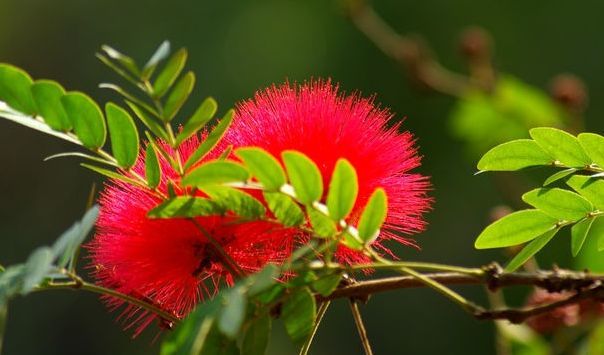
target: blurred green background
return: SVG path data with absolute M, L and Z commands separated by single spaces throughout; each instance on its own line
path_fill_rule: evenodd
M 392 109 L 398 119 L 406 118 L 403 127 L 415 133 L 424 158 L 420 173 L 432 176 L 434 209 L 427 217 L 430 229 L 417 237 L 422 250 L 400 249 L 400 257 L 472 266 L 505 258 L 497 252 L 473 250 L 473 240 L 486 223 L 489 209 L 502 201 L 488 175 L 473 176 L 476 163 L 465 158 L 463 145 L 450 136 L 446 121 L 455 99 L 418 92 L 409 85 L 398 66 L 380 52 L 342 16 L 336 2 L 323 0 L 194 1 L 0 0 L 0 62 L 8 62 L 24 68 L 36 78 L 58 79 L 68 89 L 86 91 L 102 101 L 114 97 L 96 87 L 100 82 L 116 80 L 115 76 L 95 59 L 94 52 L 106 42 L 143 62 L 163 39 L 169 39 L 175 48 L 186 45 L 190 52 L 190 67 L 199 75 L 194 97 L 214 96 L 222 106 L 221 113 L 236 102 L 273 83 L 329 76 L 345 90 L 376 96 L 379 103 Z M 468 25 L 479 25 L 490 31 L 496 41 L 496 67 L 543 88 L 556 73 L 571 72 L 583 78 L 592 95 L 587 115 L 587 130 L 603 133 L 604 100 L 599 97 L 604 91 L 604 44 L 601 40 L 603 2 L 595 1 L 576 3 L 559 0 L 546 2 L 462 1 L 383 1 L 376 1 L 375 7 L 398 31 L 419 33 L 427 39 L 445 66 L 462 72 L 465 66 L 457 51 L 457 35 Z M 37 245 L 48 244 L 82 214 L 90 185 L 99 179 L 70 159 L 41 162 L 45 156 L 74 149 L 67 144 L 0 119 L 0 264 L 20 263 Z M 114 320 L 117 314 L 108 313 L 95 295 L 63 291 L 15 299 L 10 306 L 4 354 L 157 354 L 158 342 L 153 343 L 153 331 L 132 341 Z M 427 290 L 408 290 L 375 295 L 363 309 L 370 338 L 377 354 L 485 354 L 494 352 L 493 324 L 472 319 L 450 302 Z M 360 354 L 362 350 L 346 302 L 338 302 L 329 311 L 310 354 Z M 295 353 L 278 324 L 269 349 L 271 354 Z M 568 261 L 568 241 L 562 236 L 547 251 L 563 264 Z M 461 289 L 467 295 L 484 302 L 481 288 Z

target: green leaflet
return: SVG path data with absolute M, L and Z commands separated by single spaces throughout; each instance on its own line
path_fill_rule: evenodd
M 193 72 L 188 72 L 177 82 L 168 97 L 164 106 L 164 110 L 162 118 L 164 122 L 170 122 L 175 116 L 177 114 L 188 98 L 192 91 L 195 83 L 195 76 Z
M 358 193 L 358 181 L 356 171 L 350 162 L 344 159 L 339 159 L 336 164 L 330 181 L 329 190 L 327 197 L 327 205 L 330 217 L 336 221 L 346 218 L 353 208 L 355 204 Z
M 153 95 L 157 98 L 161 98 L 170 88 L 174 83 L 182 71 L 184 67 L 187 60 L 188 54 L 187 50 L 183 48 L 178 51 L 169 59 L 164 68 L 158 75 L 153 85 Z
M 379 233 L 379 230 L 386 219 L 388 206 L 387 197 L 386 192 L 381 188 L 377 188 L 372 194 L 364 209 L 358 224 L 358 231 L 360 239 L 367 243 L 371 243 L 376 238 Z
M 270 336 L 271 334 L 272 320 L 269 314 L 264 314 L 252 320 L 248 326 L 244 334 L 241 351 L 241 355 L 261 355 L 265 354 L 268 346 Z
M 556 188 L 538 188 L 526 193 L 522 197 L 523 201 L 557 219 L 571 221 L 578 221 L 594 210 L 593 206 L 589 201 L 577 194 L 567 190 Z
M 551 156 L 565 165 L 569 167 L 576 167 L 580 168 L 588 165 L 591 163 L 591 159 L 586 154 L 576 137 L 564 131 L 558 129 L 547 127 L 541 127 L 537 128 L 534 128 L 529 131 L 531 136 L 540 147 Z
M 182 130 L 176 137 L 176 145 L 178 146 L 187 139 L 196 133 L 213 118 L 217 110 L 218 106 L 216 102 L 213 98 L 209 97 L 204 100 L 200 105 L 191 118 L 187 121 Z
M 277 191 L 286 183 L 286 178 L 285 173 L 279 162 L 271 154 L 260 148 L 253 147 L 249 148 L 240 148 L 236 150 L 235 155 L 242 160 L 253 176 L 267 189 Z
M 549 165 L 555 160 L 550 156 L 534 141 L 527 139 L 520 139 L 498 145 L 485 153 L 478 163 L 477 168 L 481 171 L 513 171 L 532 166 L 545 165 Z
M 254 220 L 265 216 L 266 210 L 263 204 L 255 198 L 248 194 L 240 190 L 228 187 L 218 186 L 202 186 L 202 191 L 208 195 L 213 201 L 226 210 L 231 211 L 242 218 Z
M 309 205 L 316 201 L 320 200 L 323 193 L 323 182 L 321 174 L 316 164 L 306 156 L 300 152 L 288 150 L 282 153 L 283 161 L 290 181 L 295 191 L 296 198 L 303 203 Z
M 571 251 L 573 256 L 576 257 L 580 251 L 583 246 L 585 241 L 589 234 L 590 230 L 595 218 L 589 217 L 583 220 L 572 226 L 571 231 Z
M 292 198 L 284 194 L 277 192 L 264 192 L 263 195 L 269 209 L 284 226 L 296 226 L 304 223 L 305 217 L 301 208 L 294 202 Z
M 31 87 L 32 96 L 36 105 L 38 114 L 43 118 L 45 123 L 53 129 L 56 130 L 66 132 L 72 129 L 73 125 L 66 113 L 61 102 L 61 99 L 65 93 L 65 91 L 61 85 L 53 81 L 45 80 L 37 80 Z
M 207 198 L 186 196 L 178 196 L 166 200 L 147 213 L 150 218 L 171 218 L 178 217 L 185 218 L 201 216 L 220 215 L 226 211 L 223 208 L 213 201 Z
M 104 145 L 106 137 L 106 130 L 105 121 L 102 112 L 96 103 L 91 98 L 84 94 L 79 92 L 73 92 L 65 94 L 61 99 L 61 102 L 68 116 L 74 127 L 75 134 L 85 147 L 92 149 L 100 148 Z
M 475 248 L 480 249 L 508 247 L 524 243 L 529 241 L 555 228 L 558 220 L 539 210 L 522 210 L 510 214 L 496 221 L 483 230 L 475 242 Z
M 203 164 L 189 173 L 182 179 L 182 183 L 186 186 L 193 186 L 198 187 L 210 185 L 236 182 L 243 183 L 247 181 L 250 176 L 245 167 L 235 162 L 223 160 L 215 160 Z
M 580 133 L 577 138 L 580 144 L 591 159 L 595 163 L 600 167 L 604 169 L 604 137 L 600 135 L 592 133 Z
M 577 175 L 573 175 L 566 181 L 567 185 L 571 187 L 581 195 L 591 202 L 598 210 L 604 211 L 604 180 L 600 179 L 592 178 L 588 176 Z
M 148 144 L 146 149 L 145 156 L 145 175 L 149 188 L 154 189 L 158 187 L 161 181 L 161 167 L 153 144 Z
M 555 235 L 559 230 L 559 228 L 555 228 L 548 231 L 534 239 L 521 250 L 508 264 L 505 268 L 505 271 L 509 272 L 513 272 L 521 266 L 543 248 Z
M 204 158 L 218 143 L 225 133 L 228 128 L 229 128 L 233 118 L 234 114 L 234 110 L 229 110 L 225 115 L 223 119 L 219 122 L 195 151 L 187 160 L 184 166 L 184 170 L 187 171 L 196 164 Z
M 132 118 L 126 110 L 110 102 L 106 104 L 105 109 L 111 141 L 112 152 L 120 167 L 128 169 L 136 163 L 139 152 L 139 137 L 137 129 Z
M 281 317 L 285 325 L 286 331 L 294 343 L 302 343 L 309 335 L 312 330 L 314 324 L 316 313 L 316 306 L 315 299 L 308 288 L 304 287 L 296 290 L 283 302 Z
M 28 115 L 34 115 L 36 112 L 36 107 L 31 92 L 32 79 L 26 72 L 14 66 L 8 64 L 0 63 L 0 101 L 3 101 L 12 108 Z

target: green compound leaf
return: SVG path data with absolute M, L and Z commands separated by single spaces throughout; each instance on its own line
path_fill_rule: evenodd
M 544 247 L 555 235 L 559 230 L 559 228 L 555 228 L 537 237 L 524 247 L 508 264 L 505 268 L 505 271 L 509 272 L 513 272 L 525 263 Z
M 161 169 L 157 155 L 153 144 L 148 144 L 146 149 L 145 156 L 145 175 L 149 188 L 154 189 L 158 187 L 161 181 Z
M 567 190 L 556 188 L 538 188 L 526 193 L 522 197 L 523 201 L 553 217 L 560 220 L 565 220 L 574 222 L 586 217 L 586 215 L 594 210 L 593 206 L 589 201 L 577 194 Z
M 480 171 L 513 171 L 532 166 L 545 165 L 550 165 L 555 160 L 545 152 L 535 141 L 527 139 L 520 139 L 498 145 L 487 152 L 478 162 L 477 167 Z
M 121 53 L 113 48 L 107 45 L 102 45 L 101 50 L 105 52 L 108 57 L 118 62 L 121 66 L 127 70 L 135 77 L 139 77 L 141 74 L 140 70 L 137 65 L 135 61 L 130 57 L 126 55 Z
M 172 218 L 176 217 L 185 218 L 201 216 L 219 215 L 224 214 L 225 210 L 212 200 L 200 197 L 182 196 L 178 196 L 169 199 L 163 202 L 148 212 L 148 217 L 153 218 Z
M 586 239 L 588 235 L 595 218 L 589 217 L 572 226 L 571 231 L 571 251 L 573 256 L 576 257 L 580 251 L 583 246 Z
M 568 169 L 562 170 L 555 173 L 548 177 L 543 184 L 543 186 L 547 186 L 570 175 L 579 170 L 575 168 L 570 168 Z
M 522 210 L 510 214 L 496 221 L 484 229 L 475 242 L 475 248 L 480 249 L 508 247 L 524 243 L 529 241 L 547 232 L 556 227 L 558 220 L 539 210 Z
M 568 179 L 566 183 L 577 192 L 588 200 L 599 210 L 604 211 L 604 180 L 600 179 L 591 178 L 588 176 L 574 175 Z
M 221 160 L 214 160 L 201 165 L 189 173 L 182 179 L 182 183 L 186 186 L 195 186 L 197 187 L 218 184 L 238 182 L 243 183 L 247 181 L 251 176 L 244 166 L 231 161 Z
M 372 194 L 364 209 L 358 224 L 358 230 L 359 238 L 366 243 L 372 242 L 377 236 L 382 225 L 386 219 L 388 206 L 387 197 L 384 189 L 378 187 Z
M 263 204 L 255 198 L 243 191 L 228 187 L 218 186 L 202 186 L 201 189 L 205 193 L 216 203 L 225 210 L 231 211 L 236 215 L 244 218 L 253 220 L 265 216 L 266 210 Z
M 305 155 L 299 152 L 289 150 L 282 153 L 282 158 L 290 181 L 295 191 L 296 198 L 304 204 L 309 205 L 316 201 L 320 200 L 323 193 L 323 182 L 321 174 L 316 164 Z
M 356 171 L 350 162 L 344 159 L 339 159 L 336 164 L 333 172 L 329 187 L 329 192 L 327 198 L 327 204 L 330 217 L 336 221 L 346 218 L 353 208 L 358 194 L 358 181 Z
M 279 162 L 271 154 L 260 148 L 253 147 L 249 148 L 240 148 L 235 151 L 235 155 L 242 160 L 253 176 L 267 189 L 277 191 L 286 183 L 286 178 L 285 173 Z
M 47 247 L 41 247 L 32 252 L 26 263 L 23 272 L 23 283 L 20 293 L 24 295 L 32 291 L 47 275 L 50 272 L 54 258 L 54 255 L 51 248 Z
M 128 169 L 136 163 L 139 151 L 139 137 L 137 129 L 133 120 L 129 113 L 122 108 L 110 102 L 106 104 L 105 109 L 111 141 L 112 152 L 117 161 L 119 166 L 123 168 Z
M 18 68 L 8 64 L 0 63 L 0 101 L 3 101 L 12 108 L 20 112 L 30 115 L 34 115 L 36 112 L 36 107 L 31 92 L 32 79 L 26 72 Z
M 564 131 L 558 129 L 546 127 L 532 128 L 529 132 L 531 136 L 540 147 L 551 156 L 565 165 L 569 167 L 576 167 L 580 168 L 588 165 L 591 163 L 591 159 L 586 154 L 576 137 Z
M 127 100 L 126 99 L 126 103 L 143 124 L 156 136 L 166 141 L 170 141 L 168 135 L 164 128 L 152 117 L 146 113 L 143 109 L 136 104 Z
M 178 81 L 172 90 L 166 101 L 164 108 L 163 119 L 166 123 L 172 120 L 187 100 L 193 89 L 195 82 L 195 74 L 192 72 L 188 72 Z
M 272 324 L 272 319 L 268 314 L 264 314 L 256 318 L 251 321 L 244 334 L 241 351 L 241 355 L 264 355 L 267 349 L 271 332 Z
M 198 132 L 198 131 L 212 119 L 216 112 L 218 107 L 217 102 L 211 97 L 204 100 L 195 112 L 191 118 L 187 121 L 182 130 L 176 137 L 176 145 L 178 146 L 187 139 Z
M 236 339 L 245 318 L 247 302 L 243 287 L 235 287 L 225 293 L 221 300 L 222 308 L 218 316 L 218 327 L 221 332 L 231 339 Z
M 335 236 L 337 233 L 337 227 L 335 222 L 330 218 L 310 206 L 307 207 L 307 212 L 309 220 L 314 232 L 317 237 L 329 238 Z
M 263 195 L 268 207 L 278 221 L 285 226 L 297 226 L 304 223 L 304 214 L 301 208 L 294 202 L 292 198 L 284 194 L 277 192 L 264 192 Z
M 95 205 L 86 212 L 80 221 L 75 223 L 59 237 L 53 245 L 52 248 L 53 255 L 58 259 L 57 266 L 61 267 L 65 267 L 73 265 L 76 257 L 78 249 L 92 229 L 97 219 L 99 211 L 98 205 Z
M 601 168 L 604 168 L 604 137 L 600 135 L 592 133 L 580 133 L 577 138 L 580 144 L 591 159 L 595 163 Z
M 229 110 L 224 117 L 214 128 L 191 156 L 187 160 L 184 167 L 185 171 L 187 171 L 199 161 L 203 159 L 218 143 L 222 138 L 227 129 L 229 128 L 233 118 L 234 114 L 234 110 Z
M 184 67 L 187 60 L 188 54 L 187 50 L 184 47 L 174 54 L 166 64 L 164 68 L 158 75 L 153 85 L 153 93 L 155 98 L 161 98 L 170 88 L 174 83 L 182 71 Z
M 294 291 L 285 301 L 282 307 L 282 312 L 281 316 L 288 334 L 293 342 L 297 344 L 301 343 L 310 335 L 315 321 L 316 311 L 316 306 L 315 299 L 308 288 L 305 287 Z
M 342 278 L 342 273 L 336 273 L 334 274 L 330 274 L 322 277 L 312 282 L 312 287 L 316 292 L 325 297 L 329 296 L 337 287 L 339 285 Z
M 36 105 L 38 114 L 43 118 L 45 123 L 53 129 L 56 130 L 66 132 L 72 129 L 73 126 L 66 113 L 61 102 L 61 98 L 65 93 L 65 91 L 61 85 L 53 81 L 45 80 L 37 80 L 31 87 L 32 96 Z
M 84 146 L 90 149 L 97 149 L 104 145 L 106 137 L 106 130 L 105 121 L 101 110 L 95 102 L 91 98 L 84 94 L 79 92 L 73 92 L 65 94 L 61 99 L 61 102 L 68 116 L 74 127 L 75 133 Z
M 145 65 L 143 69 L 142 75 L 142 79 L 146 80 L 150 78 L 159 63 L 169 56 L 171 48 L 170 43 L 171 42 L 167 41 L 163 41 Z

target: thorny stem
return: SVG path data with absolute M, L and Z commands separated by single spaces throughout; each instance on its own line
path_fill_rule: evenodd
M 327 300 L 323 302 L 319 307 L 314 325 L 312 330 L 309 336 L 305 342 L 298 355 L 307 355 L 316 333 L 320 325 L 325 314 L 331 303 L 331 301 Z
M 373 355 L 373 354 L 364 323 L 359 309 L 358 303 L 359 302 L 353 299 L 349 299 L 349 303 L 351 310 L 359 335 L 359 337 L 363 346 L 364 351 L 366 355 Z
M 218 241 L 200 224 L 194 218 L 190 218 L 187 220 L 191 221 L 210 243 L 222 260 L 222 263 L 235 278 L 241 278 L 245 276 L 245 273 L 231 257 L 222 247 Z

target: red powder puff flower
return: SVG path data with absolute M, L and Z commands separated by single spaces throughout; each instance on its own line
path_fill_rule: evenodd
M 259 146 L 279 158 L 282 151 L 290 149 L 298 150 L 310 157 L 318 166 L 324 178 L 324 185 L 328 186 L 335 163 L 340 158 L 346 158 L 357 170 L 359 186 L 358 199 L 352 213 L 353 222 L 358 217 L 375 188 L 383 187 L 388 194 L 389 210 L 383 231 L 374 245 L 389 253 L 382 243 L 386 240 L 393 240 L 408 245 L 415 245 L 413 241 L 400 236 L 423 230 L 425 223 L 422 219 L 422 214 L 429 209 L 431 201 L 426 195 L 429 184 L 426 177 L 409 172 L 420 165 L 420 158 L 417 153 L 412 135 L 408 132 L 398 133 L 399 124 L 388 128 L 388 121 L 392 116 L 388 111 L 377 108 L 371 99 L 365 99 L 355 95 L 342 97 L 331 83 L 318 81 L 299 86 L 286 84 L 257 93 L 254 98 L 238 105 L 235 120 L 221 142 L 222 148 L 231 145 L 235 148 L 246 146 Z M 336 255 L 340 261 L 355 263 L 367 261 L 365 255 L 341 246 Z
M 146 301 L 180 318 L 186 316 L 200 300 L 215 293 L 221 279 L 232 284 L 232 277 L 208 244 L 207 240 L 191 221 L 184 219 L 149 219 L 146 214 L 161 202 L 160 198 L 148 190 L 116 180 L 109 180 L 100 198 L 100 214 L 97 223 L 97 232 L 92 242 L 88 245 L 95 277 L 100 284 Z M 222 217 L 195 218 L 221 245 L 240 268 L 251 273 L 258 270 L 268 262 L 282 262 L 291 252 L 292 230 L 281 230 L 273 224 L 262 222 L 239 224 L 232 223 L 232 218 Z M 135 337 L 153 321 L 157 316 L 129 304 L 121 315 L 130 327 L 136 326 Z M 160 159 L 163 180 L 157 190 L 166 194 L 168 180 L 178 185 L 179 177 L 166 161 Z M 196 136 L 180 146 L 180 154 L 185 160 L 200 143 Z M 125 302 L 108 296 L 106 301 L 112 310 L 123 306 Z M 132 170 L 144 175 L 144 159 L 142 156 Z M 275 231 L 284 238 L 272 237 Z

